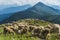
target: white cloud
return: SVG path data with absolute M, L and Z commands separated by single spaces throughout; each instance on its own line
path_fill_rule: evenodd
M 19 5 L 29 4 L 33 5 L 40 1 L 41 0 L 0 0 L 0 5 L 9 5 L 7 4 L 12 5 L 14 4 Z
M 47 4 L 58 5 L 59 6 L 60 5 L 60 1 L 58 0 L 42 0 L 43 3 Z
M 0 5 L 12 5 L 16 4 L 17 5 L 22 5 L 29 4 L 33 5 L 40 1 L 46 4 L 51 4 L 56 5 L 60 5 L 60 1 L 58 0 L 0 0 Z
M 26 0 L 22 1 L 24 0 L 0 0 L 0 5 L 13 5 L 14 4 L 19 5 L 26 4 L 26 1 L 25 3 Z M 23 2 L 24 2 L 24 3 L 23 4 Z

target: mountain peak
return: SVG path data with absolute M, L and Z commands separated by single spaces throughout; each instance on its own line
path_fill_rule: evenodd
M 40 2 L 39 2 L 35 5 L 46 5 L 44 3 Z
M 29 18 L 40 19 L 49 21 L 58 20 L 56 18 L 60 17 L 59 16 L 55 16 L 57 17 L 54 16 L 59 14 L 55 11 L 55 9 L 49 6 L 44 4 L 45 3 L 38 2 L 40 3 L 38 3 L 32 7 L 26 10 L 17 12 L 15 13 L 7 19 L 2 21 L 5 22 L 10 22 L 17 21 L 21 19 L 28 19 Z M 59 18 L 58 22 L 60 20 Z M 15 7 L 15 9 L 16 9 L 16 8 Z M 53 16 L 52 17 L 52 15 L 53 15 Z M 53 18 L 55 19 L 52 19 Z M 54 22 L 55 22 L 56 21 L 54 21 Z

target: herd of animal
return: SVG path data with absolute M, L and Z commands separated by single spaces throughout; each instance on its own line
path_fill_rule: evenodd
M 36 36 L 43 39 L 44 38 L 46 38 L 46 36 L 49 37 L 51 33 L 55 33 L 60 34 L 60 25 L 58 24 L 50 24 L 45 26 L 41 26 L 29 25 L 28 23 L 24 23 L 20 22 L 22 23 L 15 23 L 9 24 L 9 23 L 4 25 L 4 32 L 2 33 L 7 34 L 11 34 L 9 33 L 16 34 L 22 34 L 20 35 L 25 34 L 27 34 L 29 31 L 32 35 L 30 36 Z

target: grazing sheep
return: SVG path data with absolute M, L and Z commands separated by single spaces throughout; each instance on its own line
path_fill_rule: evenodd
M 18 29 L 18 25 L 17 24 L 13 24 L 14 29 Z
M 60 35 L 60 25 L 58 24 L 54 24 L 56 28 L 57 32 L 58 30 Z
M 57 24 L 53 24 L 52 26 L 51 33 L 59 33 L 59 30 L 60 26 Z
M 43 30 L 42 30 L 41 34 L 41 38 L 44 39 L 46 39 L 47 34 L 51 33 L 50 32 L 50 29 L 46 28 Z
M 34 26 L 29 26 L 29 32 L 33 32 L 31 31 L 36 27 Z
M 18 31 L 19 34 L 22 34 L 27 33 L 27 26 L 19 26 Z
M 51 34 L 49 32 L 46 37 L 46 40 L 50 40 Z
M 4 34 L 11 33 L 15 34 L 14 33 L 14 31 L 8 27 L 4 27 Z
M 20 29 L 22 30 L 18 30 L 18 34 L 23 34 L 27 33 L 27 29 Z
M 35 36 L 39 37 L 41 32 L 41 29 L 37 27 L 32 31 L 32 35 Z
M 52 29 L 52 26 L 50 25 L 48 25 L 44 28 L 47 28 Z
M 22 28 L 22 26 L 17 26 L 19 27 L 18 30 L 21 30 Z
M 23 34 L 27 33 L 27 29 L 23 29 L 22 34 Z

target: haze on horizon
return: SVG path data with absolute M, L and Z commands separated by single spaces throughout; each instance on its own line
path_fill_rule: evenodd
M 50 6 L 54 5 L 59 6 L 58 10 L 60 7 L 60 0 L 0 0 L 0 10 L 4 10 L 2 9 L 7 8 L 11 6 L 18 6 L 27 5 L 28 4 L 32 6 L 39 2 L 41 2 L 45 4 Z
M 39 2 L 42 2 L 46 4 L 50 4 L 59 6 L 60 4 L 60 0 L 0 0 L 0 5 L 22 5 L 29 4 L 34 5 Z

